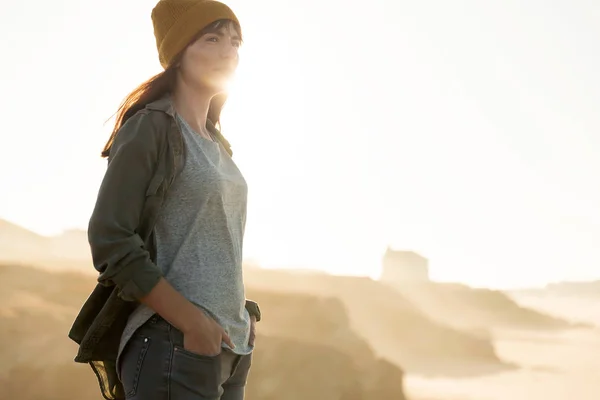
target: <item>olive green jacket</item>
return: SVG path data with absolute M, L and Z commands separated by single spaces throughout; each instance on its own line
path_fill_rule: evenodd
M 184 159 L 184 147 L 183 138 L 175 119 L 175 112 L 169 95 L 149 104 L 126 121 L 119 131 L 110 150 L 107 170 L 100 187 L 95 206 L 88 227 L 88 235 L 94 266 L 99 271 L 98 284 L 83 305 L 69 332 L 69 337 L 80 346 L 74 362 L 89 363 L 97 376 L 103 396 L 109 400 L 124 399 L 123 388 L 116 375 L 116 359 L 121 336 L 130 314 L 139 304 L 139 299 L 149 293 L 162 277 L 162 272 L 156 264 L 156 245 L 154 228 L 158 214 L 170 186 L 183 167 Z M 231 146 L 215 127 L 208 125 L 231 156 Z M 256 303 L 247 299 L 246 308 L 260 320 L 260 312 Z

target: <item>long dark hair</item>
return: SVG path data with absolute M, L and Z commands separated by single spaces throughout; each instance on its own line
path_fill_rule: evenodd
M 118 132 L 128 119 L 154 101 L 158 100 L 166 94 L 172 92 L 175 86 L 177 74 L 177 69 L 185 49 L 178 54 L 164 71 L 152 77 L 137 87 L 122 101 L 116 113 L 116 121 L 112 132 L 101 154 L 102 157 L 108 157 L 111 148 Z M 213 97 L 209 106 L 207 119 L 220 128 L 220 115 L 227 98 L 224 92 Z M 218 20 L 202 29 L 190 43 L 194 42 L 200 37 L 209 33 L 215 33 L 224 27 L 232 26 L 241 38 L 241 28 L 237 23 L 231 20 Z

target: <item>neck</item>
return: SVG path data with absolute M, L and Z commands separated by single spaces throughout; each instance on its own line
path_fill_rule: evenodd
M 178 79 L 175 89 L 172 94 L 173 104 L 177 113 L 189 124 L 191 128 L 202 134 L 206 132 L 207 117 L 210 104 L 213 95 L 208 91 L 203 91 L 186 84 L 180 79 Z

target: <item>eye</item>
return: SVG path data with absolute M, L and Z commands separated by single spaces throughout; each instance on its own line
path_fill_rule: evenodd
M 207 41 L 218 42 L 219 38 L 216 36 L 210 36 L 206 39 Z

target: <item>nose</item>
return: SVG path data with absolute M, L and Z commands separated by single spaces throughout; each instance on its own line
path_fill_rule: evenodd
M 233 59 L 237 58 L 238 54 L 238 48 L 231 43 L 229 43 L 224 45 L 221 54 L 223 58 L 229 59 Z

